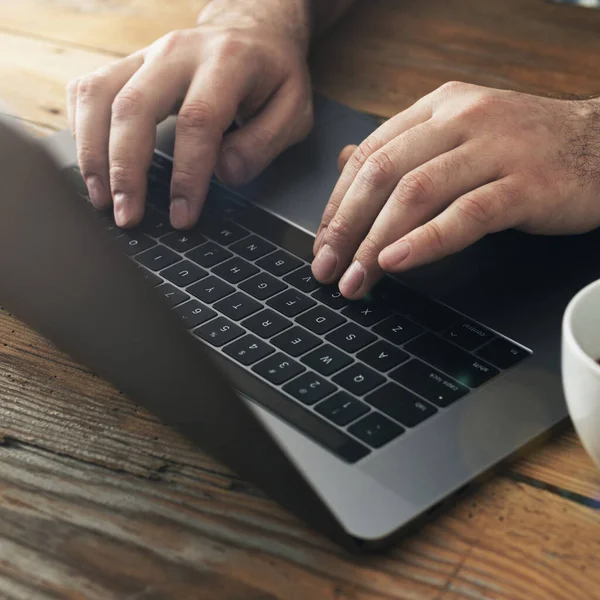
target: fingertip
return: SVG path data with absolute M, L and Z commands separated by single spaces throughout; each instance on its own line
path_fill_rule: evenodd
M 382 269 L 387 272 L 394 272 L 403 269 L 406 265 L 406 261 L 411 253 L 411 245 L 405 240 L 401 240 L 383 249 L 379 255 L 378 262 Z
M 116 193 L 114 200 L 114 214 L 115 222 L 119 228 L 128 229 L 134 227 L 140 223 L 143 217 L 143 208 L 140 210 L 132 197 L 123 193 Z

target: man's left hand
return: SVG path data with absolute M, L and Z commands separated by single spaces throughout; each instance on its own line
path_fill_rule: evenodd
M 340 290 L 346 298 L 357 299 L 365 295 L 385 272 L 401 272 L 457 252 L 491 232 L 512 228 L 539 234 L 568 234 L 588 231 L 600 225 L 600 105 L 598 100 L 574 101 L 552 99 L 458 83 L 447 83 L 383 125 L 359 146 L 347 148 L 341 155 L 342 174 L 325 210 L 314 248 L 313 274 L 323 284 L 340 280 Z

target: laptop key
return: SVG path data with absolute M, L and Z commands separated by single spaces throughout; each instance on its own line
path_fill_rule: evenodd
M 208 242 L 187 253 L 186 257 L 196 263 L 205 268 L 210 268 L 223 262 L 233 256 L 231 252 L 217 245 L 212 242 Z
M 259 300 L 265 300 L 284 290 L 287 286 L 285 284 L 266 273 L 260 273 L 240 285 L 240 288 Z
M 352 359 L 347 355 L 329 344 L 325 344 L 310 353 L 301 359 L 302 362 L 319 373 L 326 376 L 332 375 L 352 363 Z
M 294 317 L 303 312 L 316 305 L 316 302 L 310 298 L 296 291 L 296 290 L 289 289 L 271 299 L 266 303 L 271 307 L 288 317 Z
M 398 315 L 395 315 L 385 320 L 372 329 L 374 332 L 390 341 L 393 344 L 399 346 L 412 339 L 424 331 L 422 327 Z
M 320 287 L 320 285 L 316 280 L 312 274 L 311 267 L 307 265 L 283 278 L 289 284 L 306 293 L 312 292 Z
M 433 415 L 438 412 L 435 407 L 405 389 L 394 383 L 388 383 L 365 398 L 366 402 L 400 423 L 409 427 L 414 427 Z
M 182 257 L 171 250 L 162 245 L 158 245 L 136 256 L 135 259 L 136 260 L 153 271 L 160 271 L 180 261 Z
M 273 244 L 255 235 L 251 235 L 242 240 L 231 245 L 229 249 L 244 258 L 251 261 L 256 260 L 274 251 L 276 248 Z
M 233 292 L 234 288 L 220 279 L 214 276 L 210 276 L 187 288 L 187 291 L 203 302 L 211 304 L 220 300 Z
M 381 321 L 385 318 L 389 316 L 391 312 L 388 308 L 382 301 L 374 299 L 372 297 L 355 302 L 351 302 L 341 313 L 364 327 L 370 327 Z
M 360 363 L 355 363 L 334 377 L 333 381 L 351 393 L 356 396 L 362 396 L 370 391 L 385 381 L 386 379 L 371 369 Z
M 426 333 L 404 346 L 407 351 L 444 372 L 464 385 L 476 388 L 496 375 L 500 372 L 493 366 L 457 347 L 436 335 L 430 333 Z
M 375 335 L 353 323 L 348 323 L 328 334 L 326 339 L 346 352 L 353 353 L 363 348 L 377 339 Z
M 197 301 L 192 299 L 174 309 L 174 312 L 182 319 L 184 326 L 188 329 L 192 329 L 205 323 L 218 315 L 215 311 Z
M 170 232 L 174 231 L 170 223 L 169 216 L 150 207 L 149 206 L 139 227 L 141 231 L 156 239 Z
M 271 340 L 271 343 L 278 347 L 278 348 L 291 356 L 296 357 L 300 356 L 319 346 L 322 342 L 321 340 L 306 330 L 298 326 L 294 326 Z
M 209 217 L 202 220 L 200 226 L 202 232 L 215 242 L 225 246 L 232 244 L 248 236 L 249 232 L 245 229 L 229 221 L 222 220 Z
M 357 355 L 357 358 L 372 367 L 381 372 L 386 372 L 399 365 L 409 359 L 409 355 L 395 346 L 383 341 L 379 341 L 365 349 Z
M 230 344 L 223 349 L 224 353 L 230 356 L 242 364 L 248 366 L 253 364 L 271 354 L 275 351 L 272 347 L 252 335 L 247 335 Z
M 312 295 L 312 297 L 333 309 L 338 310 L 348 305 L 349 301 L 341 293 L 337 285 L 331 285 L 329 286 L 323 286 L 316 290 Z
M 528 351 L 502 338 L 498 338 L 480 349 L 477 353 L 481 357 L 502 369 L 506 369 L 513 366 L 530 355 Z
M 252 370 L 259 374 L 272 383 L 276 385 L 280 385 L 305 371 L 305 367 L 288 357 L 280 353 L 276 353 L 253 367 Z
M 263 308 L 262 305 L 242 292 L 237 292 L 214 304 L 214 308 L 228 317 L 236 321 L 243 319 L 257 312 Z
M 303 264 L 301 260 L 282 250 L 277 250 L 277 251 L 261 259 L 257 263 L 258 266 L 277 277 L 281 277 L 298 268 Z
M 409 317 L 414 320 L 434 331 L 439 332 L 455 324 L 462 318 L 460 314 L 439 303 L 429 299 L 424 299 L 419 306 Z
M 156 245 L 157 242 L 140 231 L 123 231 L 121 235 L 117 238 L 121 244 L 125 247 L 125 251 L 129 256 L 133 256 L 146 250 Z
M 390 377 L 397 381 L 410 390 L 418 394 L 432 403 L 439 407 L 446 407 L 467 394 L 469 389 L 417 359 L 414 359 L 390 373 Z
M 406 430 L 386 417 L 378 413 L 372 412 L 349 427 L 348 431 L 353 435 L 373 448 L 379 448 L 383 446 L 401 435 Z
M 194 334 L 214 346 L 219 347 L 223 346 L 244 335 L 244 330 L 227 319 L 223 317 L 217 317 L 211 321 L 195 329 Z
M 282 389 L 306 405 L 314 405 L 319 401 L 332 393 L 338 388 L 315 373 L 308 372 L 287 383 Z
M 490 341 L 495 337 L 491 332 L 479 325 L 470 321 L 463 320 L 444 332 L 443 336 L 450 341 L 460 346 L 466 350 L 472 351 Z
M 176 251 L 182 253 L 189 251 L 206 242 L 206 238 L 200 234 L 197 230 L 192 231 L 180 231 L 169 233 L 161 238 L 161 242 Z
M 171 282 L 179 287 L 186 287 L 207 276 L 207 272 L 189 261 L 184 260 L 160 272 L 160 274 Z
M 172 308 L 177 306 L 181 304 L 189 299 L 188 295 L 169 284 L 166 283 L 162 285 L 155 288 L 155 289 L 163 298 L 167 302 L 168 306 Z
M 338 314 L 322 306 L 317 306 L 296 318 L 296 321 L 307 328 L 314 333 L 318 335 L 323 335 L 328 332 L 337 327 L 345 322 L 345 319 Z
M 254 275 L 260 271 L 253 265 L 239 257 L 234 257 L 229 260 L 219 265 L 213 269 L 213 272 L 232 284 L 237 284 Z
M 321 402 L 315 407 L 315 411 L 323 416 L 335 424 L 342 427 L 347 425 L 369 412 L 369 407 L 361 401 L 354 398 L 344 392 L 338 392 L 337 394 Z
M 242 326 L 254 332 L 262 338 L 267 339 L 276 335 L 287 328 L 291 327 L 292 323 L 288 320 L 273 311 L 269 309 L 265 309 L 242 322 Z

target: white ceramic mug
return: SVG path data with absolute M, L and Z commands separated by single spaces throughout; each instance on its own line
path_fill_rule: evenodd
M 562 369 L 563 383 L 568 409 L 576 430 L 585 448 L 600 468 L 600 365 L 597 361 L 600 357 L 600 279 L 584 288 L 571 300 L 564 315 L 562 337 Z

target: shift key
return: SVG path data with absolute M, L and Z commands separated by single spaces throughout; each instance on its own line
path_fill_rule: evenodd
M 479 386 L 499 373 L 497 369 L 480 359 L 433 334 L 426 333 L 406 345 L 405 350 L 444 372 L 457 381 L 471 388 Z

